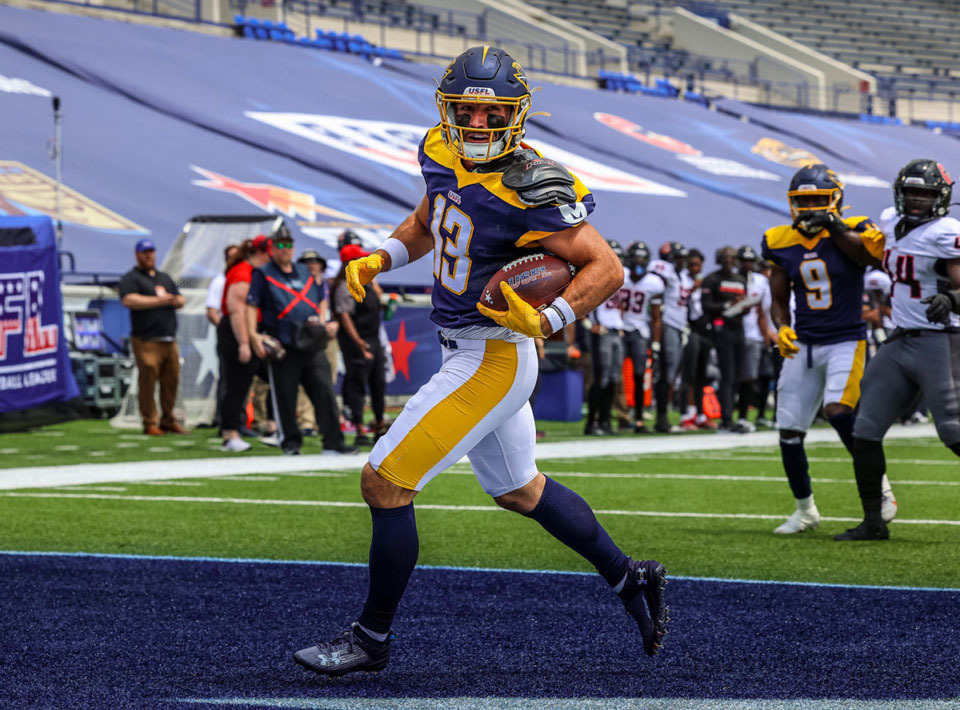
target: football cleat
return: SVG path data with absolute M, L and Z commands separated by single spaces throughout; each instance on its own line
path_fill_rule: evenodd
M 294 655 L 295 662 L 302 666 L 319 674 L 338 677 L 351 672 L 375 672 L 384 669 L 389 659 L 389 646 L 395 635 L 391 631 L 385 641 L 379 642 L 367 635 L 355 621 L 349 629 L 333 640 L 325 642 L 297 651 Z
M 643 641 L 645 654 L 653 657 L 662 646 L 662 638 L 668 632 L 666 627 L 668 608 L 664 603 L 664 594 L 666 582 L 666 571 L 662 564 L 654 560 L 636 561 L 628 558 L 627 578 L 623 589 L 620 594 L 627 612 L 636 620 Z
M 792 534 L 801 532 L 819 527 L 820 521 L 820 515 L 815 505 L 806 511 L 797 510 L 782 524 L 775 529 L 773 533 L 780 534 Z
M 855 541 L 878 540 L 889 540 L 889 531 L 885 522 L 880 522 L 872 523 L 865 520 L 856 527 L 851 528 L 840 534 L 834 536 L 834 541 Z
M 893 493 L 892 488 L 885 473 L 882 479 L 882 492 L 881 517 L 884 523 L 889 523 L 894 519 L 898 511 L 898 505 Z

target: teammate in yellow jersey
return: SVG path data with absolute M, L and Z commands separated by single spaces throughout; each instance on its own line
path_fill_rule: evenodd
M 418 152 L 427 191 L 419 206 L 371 256 L 353 261 L 346 270 L 349 287 L 358 301 L 374 275 L 434 252 L 433 320 L 439 325 L 443 353 L 441 369 L 418 391 L 374 448 L 362 472 L 361 487 L 373 519 L 367 600 L 356 622 L 339 637 L 296 652 L 296 662 L 323 675 L 384 669 L 389 657 L 394 617 L 419 553 L 413 500 L 429 480 L 467 455 L 480 485 L 500 506 L 536 520 L 551 534 L 589 560 L 621 599 L 639 626 L 646 654 L 655 655 L 666 627 L 665 570 L 657 561 L 633 561 L 615 545 L 586 502 L 574 492 L 539 472 L 534 459 L 535 426 L 528 400 L 535 383 L 538 361 L 532 338 L 542 338 L 581 317 L 607 299 L 622 284 L 623 267 L 597 231 L 585 219 L 594 206 L 591 193 L 561 165 L 540 156 L 521 142 L 530 105 L 530 90 L 520 65 L 499 48 L 473 47 L 454 59 L 441 79 L 436 94 L 441 123 L 428 131 Z M 561 296 L 541 314 L 506 287 L 507 311 L 494 311 L 477 302 L 494 271 L 538 245 L 578 266 L 578 273 Z

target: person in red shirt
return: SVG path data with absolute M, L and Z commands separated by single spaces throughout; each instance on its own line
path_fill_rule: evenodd
M 240 437 L 239 430 L 244 403 L 253 378 L 259 366 L 259 359 L 252 353 L 245 315 L 245 305 L 253 270 L 269 261 L 269 239 L 262 234 L 251 240 L 244 241 L 232 259 L 228 262 L 221 309 L 223 316 L 218 326 L 218 349 L 224 368 L 222 376 L 226 383 L 225 392 L 221 405 L 221 421 L 223 440 L 222 451 L 237 452 L 248 450 L 251 445 Z

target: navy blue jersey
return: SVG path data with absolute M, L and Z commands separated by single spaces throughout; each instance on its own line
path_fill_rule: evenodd
M 866 327 L 862 317 L 863 276 L 865 268 L 845 256 L 825 230 L 809 239 L 790 225 L 782 225 L 769 230 L 764 234 L 761 255 L 785 271 L 795 298 L 794 328 L 800 342 L 807 344 L 825 344 L 864 339 Z M 875 224 L 865 216 L 843 218 L 850 231 L 857 232 L 869 251 L 879 259 L 883 252 L 884 237 Z
M 443 328 L 459 328 L 467 326 L 496 326 L 495 322 L 480 313 L 475 307 L 488 281 L 501 266 L 530 252 L 529 248 L 536 245 L 541 238 L 581 223 L 594 209 L 593 195 L 575 177 L 576 203 L 533 207 L 522 203 L 516 193 L 502 184 L 502 172 L 469 172 L 443 142 L 439 127 L 430 129 L 421 143 L 418 156 L 426 186 L 426 196 L 429 206 L 428 225 L 434 238 L 434 282 L 431 319 Z M 535 151 L 521 147 L 524 156 L 537 157 Z

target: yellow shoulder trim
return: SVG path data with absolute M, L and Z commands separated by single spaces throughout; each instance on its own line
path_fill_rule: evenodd
M 541 239 L 555 233 L 556 232 L 544 231 L 528 231 L 521 236 L 515 243 L 515 246 L 519 247 L 530 246 L 536 246 L 535 242 L 537 242 Z
M 882 259 L 885 248 L 885 237 L 876 224 L 866 216 L 856 216 L 843 219 L 845 223 L 852 231 L 857 233 L 867 250 L 874 258 Z
M 818 239 L 808 240 L 798 231 L 794 229 L 791 225 L 779 225 L 766 231 L 764 235 L 768 249 L 781 249 L 788 248 L 803 243 L 811 242 L 815 245 Z

